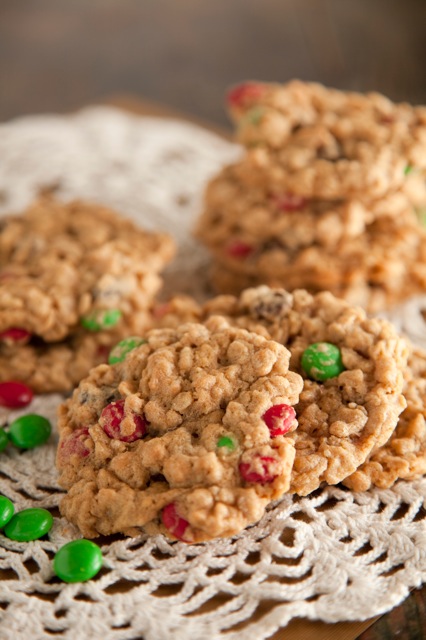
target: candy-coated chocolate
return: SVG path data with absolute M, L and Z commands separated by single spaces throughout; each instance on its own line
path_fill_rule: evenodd
M 235 450 L 236 446 L 236 444 L 233 438 L 228 436 L 223 436 L 218 439 L 217 443 L 217 447 L 220 448 L 225 448 L 231 451 Z
M 300 196 L 290 193 L 283 193 L 272 197 L 273 202 L 278 209 L 282 211 L 289 212 L 294 212 L 302 210 L 306 205 L 307 201 L 304 197 Z
M 0 405 L 9 408 L 21 408 L 30 404 L 33 398 L 33 391 L 28 386 L 21 382 L 17 381 L 8 381 L 0 383 Z
M 119 309 L 109 309 L 107 310 L 95 310 L 81 318 L 81 323 L 84 328 L 92 332 L 96 332 L 114 327 L 120 321 L 122 314 Z
M 0 342 L 4 342 L 7 344 L 17 344 L 15 343 L 23 344 L 27 343 L 31 337 L 31 333 L 25 329 L 18 327 L 10 327 L 10 328 L 0 333 Z
M 253 247 L 244 242 L 234 241 L 228 245 L 226 250 L 229 256 L 240 259 L 243 259 L 249 256 L 254 251 Z
M 166 528 L 173 536 L 179 540 L 184 541 L 184 535 L 186 530 L 189 525 L 187 521 L 178 515 L 175 503 L 170 503 L 164 507 L 161 513 L 162 522 Z
M 252 462 L 241 462 L 239 465 L 239 471 L 241 476 L 245 481 L 250 483 L 267 484 L 273 482 L 277 476 L 273 468 L 277 464 L 275 458 L 268 456 L 263 456 L 258 454 L 253 457 Z
M 48 419 L 37 414 L 28 414 L 18 418 L 11 423 L 9 429 L 9 437 L 14 446 L 23 449 L 32 449 L 45 443 L 49 438 L 51 431 L 51 425 Z
M 123 361 L 129 352 L 146 342 L 143 338 L 136 336 L 132 336 L 122 340 L 115 345 L 112 349 L 109 354 L 108 361 L 109 364 L 115 364 Z
M 121 424 L 125 417 L 125 411 L 124 407 L 125 403 L 124 399 L 111 403 L 104 408 L 101 414 L 99 422 L 108 437 L 130 443 L 142 438 L 146 433 L 146 428 L 147 424 L 142 415 L 132 414 L 134 429 L 133 433 L 127 435 L 122 433 L 121 428 Z
M 14 514 L 14 505 L 7 497 L 0 495 L 0 529 L 4 527 L 10 521 Z
M 61 440 L 58 450 L 58 456 L 62 461 L 68 458 L 72 455 L 76 455 L 82 457 L 87 457 L 90 452 L 84 441 L 89 437 L 89 428 L 82 427 L 73 431 L 66 439 Z
M 239 109 L 243 109 L 259 100 L 265 92 L 265 87 L 263 84 L 254 82 L 247 82 L 233 87 L 227 92 L 227 103 L 232 108 Z
M 0 452 L 4 450 L 7 446 L 9 442 L 9 439 L 7 433 L 3 430 L 5 429 L 0 428 Z
M 90 540 L 82 539 L 78 539 L 68 543 L 59 549 L 54 558 L 53 567 L 55 574 L 63 581 L 69 583 L 81 582 L 89 580 L 95 576 L 101 568 L 103 563 L 102 551 L 99 546 Z
M 325 342 L 319 342 L 310 345 L 303 353 L 301 359 L 301 365 L 307 376 L 312 379 L 318 381 L 323 381 L 338 376 L 345 368 L 343 364 L 340 350 L 336 345 Z
M 9 538 L 20 542 L 25 541 L 29 541 L 38 539 L 45 535 L 51 528 L 53 524 L 53 518 L 50 512 L 44 509 L 38 508 L 30 508 L 16 513 L 10 520 L 4 529 L 5 536 Z
M 295 420 L 296 412 L 292 406 L 285 404 L 279 404 L 271 407 L 264 413 L 262 417 L 269 429 L 272 438 L 283 435 L 289 431 Z

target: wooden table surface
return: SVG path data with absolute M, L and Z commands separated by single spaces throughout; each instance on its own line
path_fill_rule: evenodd
M 394 99 L 426 103 L 426 0 L 264 0 L 216 0 L 210 3 L 194 0 L 143 2 L 139 0 L 19 0 L 0 0 L 0 121 L 27 113 L 68 111 L 89 103 L 100 102 L 105 96 L 124 92 L 145 96 L 207 122 L 218 132 L 226 132 L 227 122 L 222 105 L 224 91 L 228 85 L 247 78 L 286 81 L 293 77 L 320 81 L 332 86 L 358 90 L 380 90 Z M 341 623 L 334 625 L 297 620 L 273 636 L 273 640 L 297 640 L 313 638 L 317 640 L 426 640 L 426 590 L 426 586 L 410 594 L 403 604 L 380 618 L 362 623 Z M 169 108 L 127 97 L 115 98 L 114 103 L 136 112 L 169 115 Z

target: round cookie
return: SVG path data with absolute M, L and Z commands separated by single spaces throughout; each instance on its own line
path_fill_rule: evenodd
M 390 323 L 377 319 L 368 319 L 362 308 L 356 308 L 326 292 L 312 295 L 301 289 L 291 294 L 283 290 L 261 286 L 243 292 L 239 298 L 232 296 L 220 296 L 199 307 L 198 312 L 193 308 L 192 313 L 201 323 L 211 316 L 224 316 L 231 324 L 259 333 L 284 345 L 291 352 L 290 369 L 304 377 L 304 385 L 296 411 L 299 427 L 291 436 L 297 449 L 292 474 L 290 491 L 304 496 L 313 491 L 323 482 L 336 485 L 357 469 L 377 447 L 382 446 L 389 438 L 405 405 L 402 388 L 408 350 L 405 341 L 399 337 Z M 311 380 L 301 365 L 302 354 L 313 343 L 330 343 L 339 349 L 344 367 L 341 373 L 324 381 Z M 178 308 L 171 302 L 171 318 L 175 323 Z M 166 313 L 161 320 L 162 326 L 167 326 L 168 318 Z
M 360 194 L 379 198 L 390 190 L 400 188 L 406 180 L 415 178 L 416 171 L 424 174 L 426 167 L 426 155 L 424 145 L 426 126 L 426 108 L 394 103 L 378 93 L 361 94 L 330 89 L 318 84 L 294 81 L 285 85 L 250 83 L 235 88 L 228 94 L 228 104 L 237 127 L 237 139 L 249 148 L 245 160 L 249 172 L 255 166 L 254 176 L 256 180 L 303 197 L 344 198 Z
M 415 347 L 409 358 L 403 391 L 407 406 L 401 415 L 397 426 L 388 441 L 381 447 L 372 453 L 364 464 L 359 467 L 356 471 L 342 482 L 354 491 L 364 491 L 373 486 L 385 489 L 390 487 L 399 479 L 412 480 L 426 473 L 426 351 Z
M 30 207 L 23 215 L 0 219 L 0 335 L 16 327 L 49 343 L 62 340 L 83 325 L 87 331 L 96 332 L 126 324 L 132 331 L 141 325 L 150 302 L 162 283 L 158 273 L 171 258 L 174 251 L 173 241 L 165 235 L 149 233 L 137 228 L 132 222 L 99 205 L 76 202 L 63 204 L 46 197 Z
M 96 367 L 61 408 L 59 422 L 60 438 L 57 459 L 61 485 L 69 491 L 61 503 L 62 514 L 78 526 L 85 537 L 122 532 L 133 536 L 143 528 L 150 533 L 163 532 L 189 543 L 235 534 L 261 517 L 267 504 L 288 490 L 295 448 L 289 433 L 297 426 L 293 405 L 297 402 L 302 385 L 301 376 L 288 370 L 290 354 L 282 345 L 231 325 L 223 318 L 212 318 L 204 325 L 188 323 L 176 329 L 156 329 L 145 334 L 146 343 L 130 351 L 121 363 Z
M 196 234 L 213 254 L 212 284 L 221 293 L 239 293 L 242 289 L 264 283 L 270 286 L 285 286 L 287 290 L 305 288 L 314 293 L 325 289 L 373 312 L 392 306 L 409 297 L 423 292 L 426 288 L 426 229 L 406 195 L 401 192 L 391 192 L 385 198 L 365 203 L 355 199 L 336 201 L 310 200 L 290 194 L 272 194 L 252 184 L 243 185 L 237 174 L 238 163 L 224 169 L 206 188 L 204 212 L 197 223 Z

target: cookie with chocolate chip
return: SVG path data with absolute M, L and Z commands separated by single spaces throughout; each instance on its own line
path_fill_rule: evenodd
M 117 363 L 96 367 L 61 408 L 59 422 L 60 437 L 57 459 L 61 485 L 68 491 L 61 504 L 61 512 L 88 537 L 119 532 L 132 535 L 144 530 L 163 533 L 186 542 L 195 542 L 235 534 L 261 517 L 268 503 L 280 497 L 288 490 L 295 451 L 292 433 L 297 426 L 295 408 L 302 386 L 302 376 L 289 370 L 290 354 L 285 347 L 256 333 L 232 326 L 222 317 L 208 319 L 205 324 L 187 323 L 176 328 L 156 329 L 147 333 L 142 343 L 121 353 Z

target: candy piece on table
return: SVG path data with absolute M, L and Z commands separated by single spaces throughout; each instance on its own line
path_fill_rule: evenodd
M 285 404 L 279 404 L 271 407 L 264 413 L 262 417 L 270 431 L 270 434 L 272 438 L 285 434 L 290 430 L 295 420 L 296 412 L 292 406 Z
M 184 541 L 184 535 L 186 530 L 189 525 L 187 521 L 178 515 L 175 503 L 170 503 L 164 507 L 161 513 L 162 522 L 166 528 L 173 536 L 179 540 Z
M 301 365 L 307 376 L 312 379 L 318 381 L 323 381 L 337 376 L 346 369 L 343 364 L 340 350 L 336 345 L 325 342 L 319 342 L 310 345 L 303 353 L 301 359 Z
M 121 318 L 122 314 L 119 309 L 110 309 L 106 310 L 95 310 L 81 318 L 81 323 L 84 328 L 92 332 L 97 332 L 111 328 L 117 325 Z
M 223 448 L 229 451 L 233 451 L 236 449 L 236 445 L 235 441 L 232 437 L 228 436 L 223 436 L 218 439 L 217 443 L 217 447 L 219 448 Z
M 7 497 L 0 495 L 0 528 L 4 528 L 14 515 L 14 505 Z
M 31 333 L 25 329 L 18 327 L 10 327 L 10 328 L 0 333 L 0 341 L 10 345 L 17 344 L 24 344 L 28 342 L 31 337 Z
M 30 508 L 19 512 L 14 515 L 7 524 L 4 529 L 5 536 L 9 538 L 20 542 L 36 540 L 44 536 L 51 528 L 53 524 L 53 518 L 50 512 L 44 509 L 38 508 Z
M 273 482 L 277 476 L 277 474 L 273 468 L 277 463 L 276 459 L 270 456 L 264 456 L 257 454 L 253 456 L 251 461 L 247 462 L 241 462 L 239 465 L 239 471 L 241 476 L 246 482 L 250 483 L 267 484 Z
M 102 551 L 94 542 L 84 539 L 80 539 L 69 542 L 59 549 L 54 558 L 53 565 L 54 573 L 63 581 L 69 583 L 81 582 L 89 580 L 95 576 L 102 567 L 103 563 Z
M 45 443 L 48 439 L 51 433 L 51 425 L 48 419 L 37 414 L 29 414 L 18 418 L 11 423 L 9 429 L 9 437 L 13 445 L 21 449 L 32 449 Z
M 7 433 L 3 430 L 5 429 L 0 428 L 0 452 L 5 450 L 9 442 L 9 439 Z
M 132 336 L 122 340 L 115 345 L 110 351 L 108 359 L 108 363 L 112 365 L 123 361 L 129 352 L 146 342 L 143 338 L 136 336 Z
M 124 408 L 125 400 L 122 399 L 107 405 L 103 410 L 99 419 L 99 423 L 108 436 L 108 437 L 130 443 L 142 438 L 146 433 L 146 428 L 147 424 L 142 415 L 132 414 L 134 426 L 134 431 L 128 434 L 122 433 L 121 425 L 126 416 Z
M 21 382 L 17 381 L 0 382 L 0 405 L 9 408 L 21 408 L 30 404 L 33 398 L 33 391 L 28 386 Z

